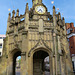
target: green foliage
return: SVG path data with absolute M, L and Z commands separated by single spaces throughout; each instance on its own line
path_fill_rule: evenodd
M 21 59 L 19 59 L 18 62 L 21 63 Z

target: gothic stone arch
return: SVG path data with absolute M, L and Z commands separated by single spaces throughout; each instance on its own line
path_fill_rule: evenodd
M 31 70 L 32 70 L 32 74 L 34 74 L 33 71 L 33 67 L 34 63 L 33 65 L 33 59 L 34 61 L 33 57 L 36 52 L 42 51 L 46 53 L 48 53 L 49 57 L 50 67 L 50 74 L 52 75 L 53 71 L 52 67 L 53 68 L 52 60 L 53 54 L 51 51 L 51 50 L 41 47 L 39 48 L 37 48 L 31 51 L 31 55 L 28 57 L 31 58 L 32 63 L 29 65 L 32 65 Z
M 10 52 L 8 58 L 7 64 L 8 68 L 7 70 L 8 74 L 8 75 L 12 74 L 10 75 L 16 75 L 15 72 L 16 60 L 17 57 L 20 56 L 21 56 L 21 50 L 18 48 L 16 48 L 11 51 Z

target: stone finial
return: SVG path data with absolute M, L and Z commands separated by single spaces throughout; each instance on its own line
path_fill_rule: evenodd
M 11 13 L 9 13 L 9 16 L 11 16 Z
M 63 16 L 62 20 L 64 25 L 65 25 L 65 20 Z
M 11 13 L 9 13 L 8 20 L 9 22 L 11 18 Z
M 53 16 L 57 15 L 56 14 L 55 10 L 55 6 L 53 6 Z
M 65 20 L 63 16 L 62 20 Z
M 8 14 L 7 26 L 7 33 L 9 30 L 10 21 L 11 17 L 11 13 Z
M 53 9 L 55 9 L 55 6 L 53 6 Z
M 15 14 L 15 10 L 13 10 L 12 13 L 12 18 L 14 21 Z
M 29 12 L 29 10 L 28 3 L 26 4 L 26 8 L 25 12 Z
M 61 15 L 59 11 L 58 16 L 59 14 L 59 20 L 61 20 Z
M 17 9 L 16 17 L 17 16 L 19 16 L 19 9 Z

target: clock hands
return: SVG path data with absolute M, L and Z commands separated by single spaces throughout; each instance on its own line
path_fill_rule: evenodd
M 42 12 L 41 8 L 40 10 L 39 8 L 38 12 Z
M 37 6 L 36 5 L 35 10 L 38 14 L 44 14 L 45 12 L 45 7 L 41 6 Z

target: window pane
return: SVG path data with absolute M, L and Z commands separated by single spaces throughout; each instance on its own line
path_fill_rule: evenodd
M 70 34 L 70 29 L 68 29 L 67 32 L 67 34 Z
M 0 37 L 1 40 L 3 38 L 1 37 Z
M 2 44 L 0 44 L 0 48 L 2 48 Z
M 69 39 L 67 39 L 68 41 L 69 43 Z
M 0 55 L 1 57 L 1 53 L 0 51 Z
M 5 39 L 5 37 L 2 38 Z
M 3 47 L 1 46 L 0 46 L 1 49 Z
M 72 61 L 73 69 L 74 72 L 74 61 Z

